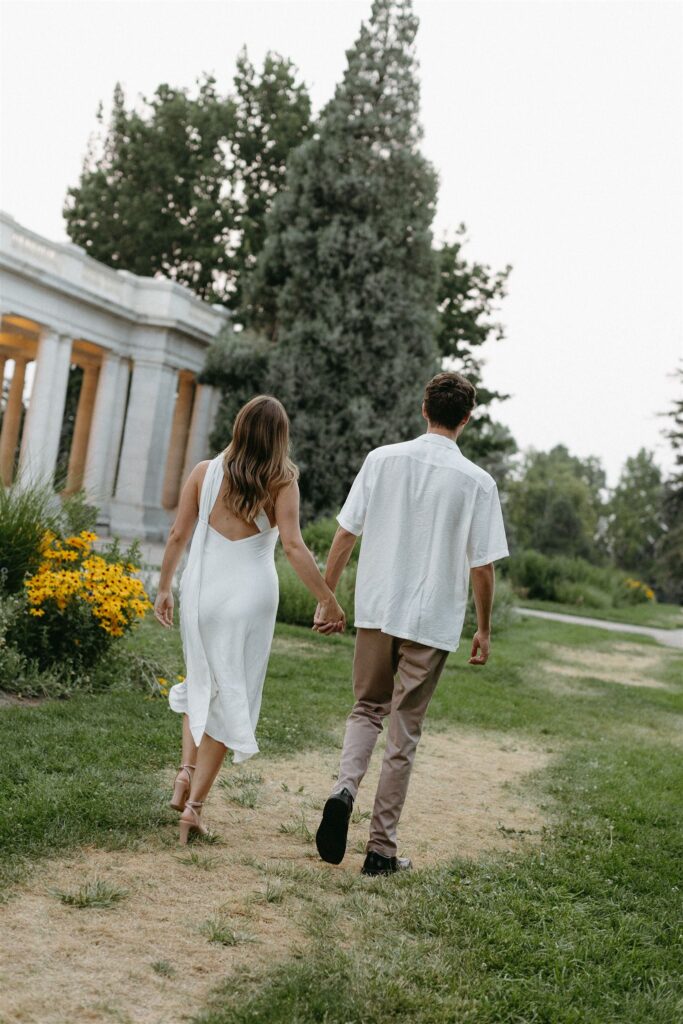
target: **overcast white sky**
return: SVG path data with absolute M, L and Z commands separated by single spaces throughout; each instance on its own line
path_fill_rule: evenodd
M 436 229 L 438 237 L 464 220 L 471 236 L 470 255 L 498 267 L 513 263 L 509 294 L 502 311 L 508 339 L 487 347 L 486 383 L 513 396 L 495 414 L 511 428 L 520 445 L 544 448 L 563 442 L 576 454 L 601 456 L 613 484 L 624 459 L 643 445 L 654 449 L 663 467 L 672 464 L 657 413 L 669 407 L 676 390 L 671 374 L 682 355 L 683 324 L 683 6 L 676 2 L 609 0 L 506 0 L 417 0 L 425 152 L 438 168 L 441 184 Z M 151 93 L 160 82 L 189 87 L 202 71 L 214 72 L 222 89 L 229 86 L 238 49 L 244 44 L 258 63 L 269 48 L 293 58 L 309 86 L 316 110 L 330 97 L 370 0 L 163 0 L 22 0 L 0 0 L 2 37 L 0 206 L 27 226 L 55 240 L 66 240 L 61 210 L 67 186 L 76 182 L 99 100 L 109 102 L 116 79 L 122 82 L 129 98 Z

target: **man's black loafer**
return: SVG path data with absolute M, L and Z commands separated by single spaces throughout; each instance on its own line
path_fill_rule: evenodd
M 362 869 L 361 874 L 367 876 L 379 876 L 390 875 L 398 872 L 412 869 L 412 863 L 408 858 L 386 857 L 374 851 L 370 851 L 367 855 Z
M 338 864 L 342 861 L 346 851 L 348 828 L 353 806 L 353 798 L 348 789 L 344 788 L 338 793 L 333 795 L 326 801 L 321 822 L 316 835 L 316 844 L 319 855 L 327 863 Z

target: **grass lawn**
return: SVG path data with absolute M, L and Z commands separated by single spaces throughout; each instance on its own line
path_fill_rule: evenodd
M 518 599 L 517 604 L 522 607 L 563 613 L 637 625 L 666 629 L 683 628 L 683 608 L 677 605 L 649 602 L 622 608 L 592 608 L 541 600 Z
M 266 884 L 263 899 L 270 915 L 299 914 L 308 941 L 283 959 L 215 979 L 216 989 L 205 1008 L 188 1007 L 197 1024 L 358 1024 L 549 1023 L 679 1024 L 683 1007 L 681 903 L 683 772 L 679 747 L 683 707 L 683 656 L 650 643 L 568 624 L 528 620 L 494 639 L 493 659 L 484 671 L 466 665 L 466 649 L 451 657 L 429 713 L 427 731 L 461 729 L 530 741 L 551 753 L 551 763 L 532 782 L 549 823 L 539 847 L 477 860 L 457 859 L 398 878 L 375 881 L 353 879 L 329 892 L 334 874 L 318 872 L 314 862 L 296 881 L 300 901 L 294 910 L 277 885 Z M 175 819 L 164 805 L 158 769 L 177 763 L 178 722 L 162 701 L 115 688 L 111 693 L 0 711 L 0 739 L 5 756 L 0 785 L 0 839 L 5 893 L 45 857 L 89 845 L 117 848 L 134 845 Z M 350 701 L 351 637 L 322 638 L 304 629 L 278 626 L 258 736 L 263 754 L 287 757 L 297 751 L 323 749 L 336 741 Z M 150 620 L 129 643 L 164 660 L 170 672 L 182 670 L 177 630 L 166 635 Z M 198 942 L 234 941 L 218 920 Z M 172 987 L 172 964 L 153 968 Z M 115 907 L 98 913 L 125 914 Z

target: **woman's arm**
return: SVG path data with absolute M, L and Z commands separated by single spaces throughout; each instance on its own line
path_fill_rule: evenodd
M 331 590 L 324 580 L 311 553 L 304 543 L 301 533 L 299 518 L 299 486 L 295 481 L 280 491 L 275 502 L 275 517 L 285 555 L 296 573 L 304 584 L 319 602 L 321 616 L 325 621 L 344 624 L 345 619 L 343 610 L 336 600 Z
M 172 580 L 182 554 L 191 536 L 198 517 L 200 491 L 208 465 L 208 460 L 198 464 L 190 474 L 182 490 L 174 522 L 171 528 L 166 545 L 162 562 L 159 584 L 154 606 L 155 617 L 164 626 L 168 628 L 172 627 L 174 602 L 172 591 Z

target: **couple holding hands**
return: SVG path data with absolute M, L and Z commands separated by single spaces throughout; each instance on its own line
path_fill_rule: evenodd
M 169 706 L 183 716 L 182 757 L 170 806 L 181 812 L 179 837 L 184 844 L 191 832 L 205 832 L 200 810 L 229 749 L 238 763 L 258 752 L 255 733 L 277 613 L 278 589 L 274 552 L 278 536 L 292 568 L 318 601 L 313 627 L 323 635 L 344 630 L 346 617 L 334 594 L 358 537 L 362 534 L 355 595 L 354 705 L 347 720 L 338 778 L 324 808 L 315 843 L 322 859 L 336 865 L 343 859 L 353 804 L 385 719 L 388 723 L 387 742 L 374 803 L 363 874 L 388 874 L 412 866 L 398 855 L 397 828 L 426 711 L 449 653 L 458 649 L 471 578 L 478 620 L 468 662 L 482 667 L 489 656 L 495 560 L 508 554 L 497 484 L 487 472 L 463 456 L 456 441 L 469 420 L 477 396 L 474 386 L 458 372 L 441 372 L 426 384 L 422 408 L 428 431 L 411 441 L 383 446 L 369 452 L 337 518 L 339 522 L 323 576 L 300 534 L 298 472 L 289 455 L 289 421 L 282 405 L 274 396 L 256 396 L 237 413 L 231 443 L 217 458 L 197 464 L 185 484 L 163 558 L 154 615 L 167 628 L 173 624 L 172 576 L 191 536 L 191 548 L 180 583 L 180 624 L 186 668 L 186 680 L 170 690 Z

